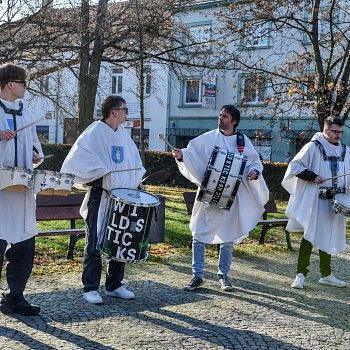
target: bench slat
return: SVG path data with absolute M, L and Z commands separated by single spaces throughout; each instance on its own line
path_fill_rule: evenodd
M 36 197 L 36 206 L 39 207 L 53 207 L 60 206 L 58 207 L 69 206 L 81 206 L 83 200 L 85 195 L 84 193 L 73 193 L 67 196 L 47 195 L 42 195 L 38 194 Z
M 85 230 L 83 229 L 63 229 L 61 230 L 54 230 L 40 231 L 38 232 L 38 236 L 42 237 L 43 236 L 50 236 L 65 235 L 69 234 L 70 235 L 76 235 L 85 234 Z
M 81 217 L 80 212 L 79 214 L 80 208 L 80 206 L 67 206 L 65 207 L 38 207 L 36 211 L 36 217 L 38 221 L 59 220 L 63 220 L 80 219 Z

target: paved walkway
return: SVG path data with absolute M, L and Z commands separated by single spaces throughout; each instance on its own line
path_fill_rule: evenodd
M 190 257 L 172 259 L 165 265 L 145 263 L 127 265 L 126 284 L 137 294 L 134 301 L 118 300 L 103 296 L 105 303 L 101 305 L 90 305 L 82 299 L 80 274 L 74 273 L 31 278 L 27 291 L 28 300 L 41 305 L 43 310 L 40 316 L 25 318 L 0 315 L 0 349 L 7 349 L 147 349 L 300 349 L 327 349 L 348 350 L 350 346 L 350 287 L 341 289 L 318 285 L 318 255 L 314 253 L 310 273 L 304 290 L 291 289 L 290 284 L 294 276 L 297 251 L 250 256 L 234 256 L 232 274 L 235 287 L 234 292 L 224 292 L 219 289 L 216 280 L 216 259 L 207 259 L 206 272 L 206 284 L 197 292 L 184 292 L 181 287 L 191 278 Z M 340 278 L 350 282 L 350 251 L 334 258 L 333 269 Z

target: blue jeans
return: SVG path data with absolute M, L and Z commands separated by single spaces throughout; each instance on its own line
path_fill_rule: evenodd
M 204 269 L 205 247 L 205 243 L 199 241 L 194 238 L 193 240 L 192 257 L 192 272 L 194 276 L 202 278 L 204 277 Z M 218 266 L 218 277 L 228 276 L 232 260 L 233 250 L 233 241 L 220 244 L 220 250 Z

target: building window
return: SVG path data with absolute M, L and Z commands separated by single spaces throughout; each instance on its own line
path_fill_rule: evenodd
M 190 50 L 194 50 L 201 49 L 201 50 L 210 49 L 211 45 L 210 43 L 211 35 L 211 26 L 210 24 L 207 24 L 203 25 L 192 25 L 189 30 L 190 35 L 189 44 L 189 48 Z
M 151 94 L 152 80 L 152 74 L 151 68 L 150 66 L 146 66 L 144 69 L 144 84 L 145 92 L 144 90 L 145 95 L 149 95 Z
M 195 104 L 201 104 L 202 100 L 202 80 L 200 79 L 186 79 L 184 80 L 183 89 L 183 103 L 184 105 Z
M 112 94 L 117 95 L 121 95 L 123 91 L 123 67 L 119 66 L 112 69 Z
M 241 21 L 241 36 L 242 34 L 241 42 L 242 46 L 246 48 L 250 48 L 269 47 L 270 45 L 270 40 L 271 22 L 263 22 L 259 23 L 252 20 L 248 18 Z
M 310 72 L 307 72 L 305 75 L 305 79 L 303 87 L 303 98 L 306 103 L 313 103 L 316 101 L 315 86 L 315 74 Z
M 42 143 L 49 143 L 49 126 L 45 126 L 37 125 L 36 128 L 37 133 L 39 141 Z
M 42 93 L 48 93 L 49 91 L 49 76 L 41 76 L 39 81 L 40 91 Z
M 138 128 L 132 128 L 131 131 L 131 137 L 132 139 L 135 143 L 138 149 L 140 149 L 140 129 Z M 147 150 L 149 149 L 149 129 L 144 129 L 144 149 Z
M 332 18 L 330 18 L 330 14 L 331 8 L 326 6 L 320 7 L 318 17 L 318 39 L 320 43 L 325 41 L 330 40 L 331 31 L 335 35 L 339 30 L 339 26 L 341 25 L 340 14 L 340 9 L 337 4 L 335 8 L 332 11 Z M 308 31 L 312 36 L 312 15 L 311 11 L 306 11 L 304 15 L 305 21 L 309 23 Z M 311 40 L 310 36 L 305 33 L 304 36 L 304 44 L 311 44 Z
M 271 138 L 260 138 L 256 137 L 258 138 L 251 139 L 252 144 L 253 144 L 255 149 L 259 155 L 261 160 L 267 161 L 271 161 L 272 145 Z
M 257 105 L 258 104 L 265 104 L 266 92 L 267 87 L 266 86 L 266 77 L 261 75 L 255 74 L 253 75 L 241 75 L 239 78 L 239 94 L 238 99 L 241 104 Z

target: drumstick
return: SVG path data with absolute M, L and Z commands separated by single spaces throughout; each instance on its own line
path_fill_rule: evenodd
M 345 176 L 350 175 L 350 173 L 345 174 L 339 175 L 324 179 L 324 181 L 330 180 L 336 178 L 342 177 Z
M 172 149 L 176 148 L 170 144 L 167 140 L 163 134 L 159 133 L 158 136 L 158 138 L 163 140 L 171 149 Z
M 32 122 L 27 125 L 20 128 L 14 131 L 16 132 L 16 133 L 25 129 L 33 125 L 46 118 L 45 116 L 43 117 L 38 119 Z
M 48 155 L 47 155 L 43 157 L 39 157 L 38 159 L 46 159 L 50 158 L 54 156 L 54 154 L 50 154 Z
M 108 173 L 119 172 L 123 172 L 128 171 L 139 170 L 142 168 L 140 167 L 138 168 L 123 169 L 121 170 L 113 170 Z

